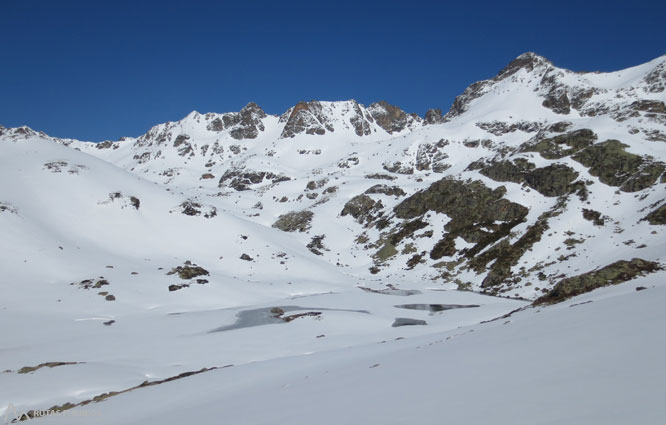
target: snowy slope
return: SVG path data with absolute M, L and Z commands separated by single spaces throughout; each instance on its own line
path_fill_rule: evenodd
M 666 344 L 662 330 L 666 323 L 666 316 L 661 306 L 666 295 L 664 283 L 651 281 L 657 285 L 643 292 L 613 288 L 566 305 L 517 313 L 510 318 L 427 336 L 255 363 L 212 371 L 173 382 L 120 395 L 105 402 L 74 409 L 94 415 L 97 424 L 138 424 L 147 421 L 165 424 L 200 423 L 268 424 L 275 423 L 310 424 L 368 423 L 373 424 L 406 424 L 418 422 L 443 422 L 473 424 L 616 424 L 637 423 L 653 425 L 662 423 L 666 415 L 662 397 L 666 388 L 666 371 L 663 366 Z
M 0 130 L 0 246 L 2 273 L 0 284 L 0 414 L 77 405 L 69 413 L 93 411 L 97 418 L 40 418 L 86 423 L 190 422 L 193 417 L 204 423 L 333 422 L 408 423 L 419 420 L 465 423 L 559 423 L 660 423 L 665 416 L 655 395 L 663 392 L 663 317 L 658 306 L 664 297 L 666 150 L 666 57 L 614 73 L 577 73 L 559 68 L 538 55 L 526 52 L 490 79 L 470 85 L 445 115 L 433 109 L 422 118 L 381 101 L 366 107 L 352 100 L 300 102 L 280 116 L 269 115 L 253 102 L 237 113 L 192 113 L 179 121 L 157 125 L 142 136 L 97 144 L 51 137 L 25 127 Z M 610 283 L 621 284 L 566 299 Z M 523 308 L 509 318 L 483 323 Z

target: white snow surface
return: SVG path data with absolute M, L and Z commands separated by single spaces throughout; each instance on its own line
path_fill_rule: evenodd
M 324 133 L 281 138 L 288 114 L 260 118 L 256 138 L 234 138 L 238 125 L 211 131 L 211 124 L 237 115 L 192 113 L 180 121 L 157 125 L 143 136 L 99 144 L 53 138 L 28 128 L 0 129 L 0 421 L 31 410 L 45 410 L 212 367 L 217 369 L 125 392 L 54 415 L 31 419 L 40 423 L 97 424 L 269 424 L 408 424 L 419 422 L 470 424 L 660 424 L 666 422 L 663 396 L 666 392 L 666 309 L 666 273 L 661 272 L 597 290 L 549 307 L 530 307 L 530 303 L 561 279 L 635 257 L 664 263 L 666 247 L 663 227 L 641 219 L 664 202 L 664 182 L 631 194 L 606 185 L 571 157 L 548 161 L 535 153 L 517 150 L 538 131 L 513 130 L 498 135 L 483 129 L 484 123 L 537 123 L 541 132 L 555 122 L 570 122 L 569 130 L 592 128 L 600 142 L 614 138 L 627 145 L 626 151 L 666 163 L 666 130 L 665 114 L 642 111 L 627 116 L 635 101 L 666 102 L 654 81 L 666 81 L 666 56 L 645 64 L 613 73 L 572 73 L 537 57 L 536 65 L 485 85 L 480 95 L 470 101 L 465 112 L 442 123 L 425 125 L 422 119 L 407 114 L 402 129 L 388 133 L 371 114 L 382 106 L 365 107 L 353 101 L 318 103 L 326 119 L 311 118 L 310 125 L 329 125 Z M 445 177 L 480 180 L 490 188 L 505 186 L 507 199 L 529 207 L 528 221 L 514 228 L 513 242 L 558 201 L 519 184 L 495 181 L 467 168 L 473 161 L 503 157 L 507 152 L 543 167 L 553 163 L 569 165 L 588 183 L 589 199 L 570 196 L 563 212 L 549 221 L 549 230 L 511 269 L 525 277 L 495 297 L 479 293 L 483 277 L 470 269 L 454 269 L 459 283 L 443 276 L 441 264 L 425 255 L 412 269 L 405 265 L 415 252 L 427 252 L 442 235 L 448 216 L 429 212 L 426 226 L 375 273 L 369 273 L 382 232 L 340 214 L 347 201 L 379 183 L 402 188 L 406 196 L 370 195 L 389 211 L 407 197 Z M 595 116 L 575 109 L 563 115 L 543 106 L 544 76 L 551 75 L 569 94 L 595 88 L 585 105 L 605 105 Z M 271 226 L 281 214 L 310 210 L 314 215 L 308 231 L 284 232 Z M 189 261 L 209 273 L 189 280 L 169 272 Z M 583 207 L 601 211 L 607 224 L 597 227 L 581 217 Z M 244 173 L 254 175 L 243 191 L 229 184 Z M 73 362 L 19 374 L 20 369 L 50 362 Z M 421 320 L 428 324 L 392 327 L 397 318 Z M 315 236 L 324 236 L 319 256 L 307 248 Z M 183 214 L 185 202 L 194 203 L 199 215 Z M 358 135 L 353 125 L 362 119 L 368 134 Z M 429 306 L 466 306 L 432 312 Z M 416 167 L 426 151 L 429 167 Z M 580 241 L 572 249 L 563 242 L 571 237 Z M 388 172 L 396 164 L 411 173 Z M 370 179 L 371 174 L 390 176 L 393 180 Z M 459 237 L 457 249 L 473 246 Z M 461 281 L 475 291 L 457 291 Z M 288 321 L 277 318 L 305 314 Z M 172 291 L 169 285 L 188 285 Z

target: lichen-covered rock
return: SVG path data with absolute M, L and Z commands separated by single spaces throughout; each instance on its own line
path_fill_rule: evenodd
M 200 276 L 207 276 L 210 274 L 207 270 L 188 261 L 182 266 L 178 266 L 171 269 L 171 271 L 167 272 L 167 275 L 172 275 L 177 274 L 180 279 L 187 280 Z
M 529 133 L 538 131 L 542 128 L 542 124 L 538 122 L 520 121 L 509 124 L 501 121 L 494 121 L 490 122 L 479 122 L 475 125 L 494 135 L 499 136 L 520 130 L 521 131 Z
M 66 170 L 68 174 L 79 174 L 79 172 L 87 169 L 87 167 L 83 165 L 75 164 L 69 164 L 65 161 L 52 161 L 44 164 L 44 169 L 48 170 L 54 173 L 60 173 Z
M 583 218 L 589 221 L 593 222 L 594 225 L 599 226 L 603 226 L 605 222 L 600 212 L 590 209 L 584 209 L 582 210 Z
M 397 177 L 386 174 L 374 173 L 375 174 L 371 174 L 365 175 L 366 180 L 367 179 L 384 180 L 390 180 L 388 181 L 396 180 Z
M 384 207 L 381 201 L 375 201 L 367 195 L 363 194 L 354 197 L 347 202 L 340 214 L 342 216 L 350 215 L 361 224 L 369 222 L 375 219 L 375 215 Z
M 519 204 L 507 200 L 502 197 L 506 192 L 506 188 L 502 187 L 493 190 L 487 187 L 480 181 L 467 182 L 445 178 L 432 184 L 429 188 L 418 192 L 406 199 L 395 207 L 394 211 L 397 217 L 405 219 L 415 218 L 424 214 L 429 211 L 448 214 L 452 219 L 458 219 L 462 221 L 488 222 L 501 221 L 510 221 L 524 218 L 527 213 L 527 208 Z
M 407 195 L 399 186 L 390 186 L 383 184 L 377 184 L 367 189 L 364 193 L 367 194 L 383 194 L 389 196 L 393 196 L 398 197 Z
M 445 256 L 454 256 L 457 252 L 455 242 L 455 237 L 452 233 L 447 233 L 443 238 L 434 245 L 430 253 L 430 259 L 436 260 L 441 258 Z
M 648 214 L 643 220 L 647 220 L 650 224 L 655 225 L 666 225 L 666 203 L 659 207 Z
M 376 262 L 380 263 L 384 262 L 398 253 L 396 248 L 390 241 L 386 241 L 383 245 L 374 255 Z
M 278 217 L 277 221 L 271 226 L 286 232 L 293 232 L 297 231 L 301 232 L 305 232 L 310 229 L 313 216 L 314 215 L 312 211 L 305 210 L 301 211 L 296 211 L 287 213 Z
M 320 256 L 323 255 L 323 251 L 330 251 L 323 243 L 324 238 L 325 240 L 325 235 L 321 235 L 317 235 L 313 236 L 310 242 L 305 246 L 313 253 Z
M 559 159 L 573 154 L 591 145 L 597 140 L 597 136 L 592 130 L 586 129 L 581 129 L 553 137 L 539 140 L 536 144 L 524 144 L 522 151 L 537 152 L 544 158 L 549 159 Z
M 129 199 L 131 206 L 138 210 L 140 207 L 140 199 L 134 196 L 130 196 Z
M 534 305 L 557 303 L 578 295 L 588 292 L 598 288 L 610 285 L 614 285 L 628 281 L 636 277 L 643 276 L 656 271 L 664 269 L 661 265 L 655 262 L 643 260 L 639 258 L 635 258 L 630 261 L 621 260 L 606 266 L 600 269 L 564 279 L 560 281 L 545 295 L 534 301 Z
M 561 121 L 550 125 L 545 131 L 557 133 L 562 133 L 568 130 L 572 127 L 573 123 L 565 121 Z
M 513 245 L 506 238 L 480 255 L 476 256 L 469 261 L 469 267 L 480 273 L 486 270 L 487 264 L 494 260 L 494 261 L 481 285 L 484 288 L 492 287 L 501 284 L 512 275 L 511 268 L 518 263 L 527 250 L 531 249 L 534 244 L 541 240 L 543 233 L 550 228 L 547 221 L 549 215 L 545 214 L 538 219 L 535 224 L 529 227 L 526 231 Z M 480 244 L 466 253 L 469 257 L 474 252 L 479 252 L 483 245 Z M 504 232 L 496 232 L 501 236 Z
M 550 109 L 554 112 L 558 114 L 569 114 L 571 110 L 571 104 L 568 96 L 566 90 L 560 87 L 557 87 L 552 90 L 545 96 L 545 100 L 542 102 L 542 106 Z
M 580 185 L 572 184 L 578 176 L 578 172 L 563 164 L 553 164 L 546 167 L 538 168 L 525 173 L 524 177 L 527 185 L 545 196 L 554 197 L 559 196 L 573 192 L 578 189 Z
M 306 185 L 306 190 L 315 190 L 320 188 L 327 184 L 329 180 L 327 178 L 323 178 L 316 181 L 309 181 Z
M 663 101 L 653 100 L 647 100 L 643 100 L 635 101 L 629 106 L 633 109 L 638 111 L 654 113 L 666 114 L 666 105 Z
M 190 138 L 190 136 L 185 134 L 179 134 L 175 139 L 173 145 L 175 147 L 179 147 L 189 140 Z
M 394 173 L 406 175 L 410 175 L 414 173 L 414 168 L 408 164 L 403 165 L 401 161 L 395 161 L 397 162 L 387 163 L 383 164 L 383 169 L 389 172 Z
M 285 181 L 289 181 L 290 177 L 280 174 L 276 174 L 272 172 L 262 171 L 248 171 L 241 169 L 229 169 L 223 174 L 218 183 L 218 187 L 222 187 L 227 186 L 237 191 L 251 190 L 251 186 L 261 184 L 267 181 L 274 184 Z
M 425 143 L 421 143 L 418 148 L 416 156 L 416 161 L 415 166 L 416 170 L 421 171 L 433 169 L 433 170 L 442 165 L 442 161 L 448 158 L 448 154 L 447 154 L 441 150 L 447 144 L 443 139 L 435 144 Z
M 602 183 L 612 186 L 619 186 L 621 191 L 632 192 L 644 189 L 654 184 L 665 170 L 664 164 L 660 162 L 655 162 L 648 158 L 633 154 L 625 151 L 626 145 L 616 140 L 607 140 L 607 141 L 589 146 L 575 154 L 572 158 L 589 168 L 589 174 L 597 176 Z
M 79 282 L 73 282 L 69 285 L 74 285 L 86 290 L 93 289 L 98 289 L 109 284 L 108 280 L 101 276 L 97 279 L 86 279 Z
M 108 201 L 100 202 L 100 204 L 120 203 L 121 208 L 131 207 L 137 210 L 140 208 L 140 199 L 134 196 L 128 196 L 124 195 L 120 192 L 110 192 Z
M 467 182 L 450 179 L 442 179 L 428 188 L 409 197 L 394 208 L 396 217 L 406 219 L 418 218 L 430 211 L 447 214 L 451 220 L 444 226 L 445 232 L 441 240 L 435 244 L 430 253 L 430 258 L 435 260 L 447 256 L 454 256 L 457 252 L 454 239 L 460 237 L 469 243 L 476 244 L 471 248 L 460 251 L 469 258 L 473 257 L 487 246 L 508 235 L 513 227 L 524 221 L 528 211 L 524 206 L 502 198 L 507 190 L 503 187 L 492 190 L 479 181 Z M 409 222 L 400 223 L 393 234 L 400 234 L 402 228 L 408 226 Z
M 473 162 L 468 166 L 468 170 L 480 170 L 481 174 L 496 181 L 503 182 L 508 182 L 521 183 L 525 182 L 525 174 L 529 172 L 535 168 L 535 164 L 523 159 L 517 159 L 513 161 L 503 160 L 505 161 L 493 161 L 489 163 L 486 163 L 482 161 Z
M 396 246 L 404 239 L 408 237 L 412 237 L 415 232 L 428 226 L 428 223 L 424 221 L 419 219 L 415 219 L 415 220 L 404 222 L 398 227 L 397 231 L 391 234 L 388 238 L 388 240 L 392 245 Z
M 206 218 L 212 218 L 217 216 L 217 211 L 216 207 L 208 205 L 209 206 L 204 206 L 198 202 L 191 200 L 187 200 L 179 205 L 180 212 L 185 215 L 192 216 L 197 216 L 202 215 Z

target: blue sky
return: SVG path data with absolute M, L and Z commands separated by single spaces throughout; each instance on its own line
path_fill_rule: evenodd
M 612 71 L 645 62 L 666 53 L 666 1 L 535 2 L 469 1 L 456 2 L 382 1 L 232 1 L 50 1 L 2 0 L 0 19 L 0 124 L 8 127 L 26 125 L 54 136 L 96 141 L 139 135 L 155 124 L 181 118 L 194 109 L 203 112 L 237 111 L 249 101 L 255 101 L 269 113 L 279 114 L 300 100 L 343 100 L 352 98 L 366 104 L 383 99 L 409 112 L 423 113 L 429 108 L 448 109 L 455 97 L 474 81 L 489 78 L 516 56 L 530 50 L 551 59 L 556 65 L 570 69 Z

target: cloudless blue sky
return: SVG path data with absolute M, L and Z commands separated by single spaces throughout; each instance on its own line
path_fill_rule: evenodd
M 492 77 L 513 58 L 526 51 L 533 51 L 568 69 L 612 71 L 646 62 L 666 53 L 666 2 L 662 1 L 456 1 L 298 1 L 130 1 L 120 0 L 56 1 L 0 0 L 0 124 L 9 127 L 26 125 L 54 136 L 97 141 L 141 134 L 157 123 L 183 118 L 189 111 L 212 112 L 236 111 L 253 100 L 269 113 L 280 114 L 300 100 L 344 100 L 353 98 L 366 105 L 380 99 L 421 115 L 429 108 L 448 110 L 455 96 L 475 81 Z

